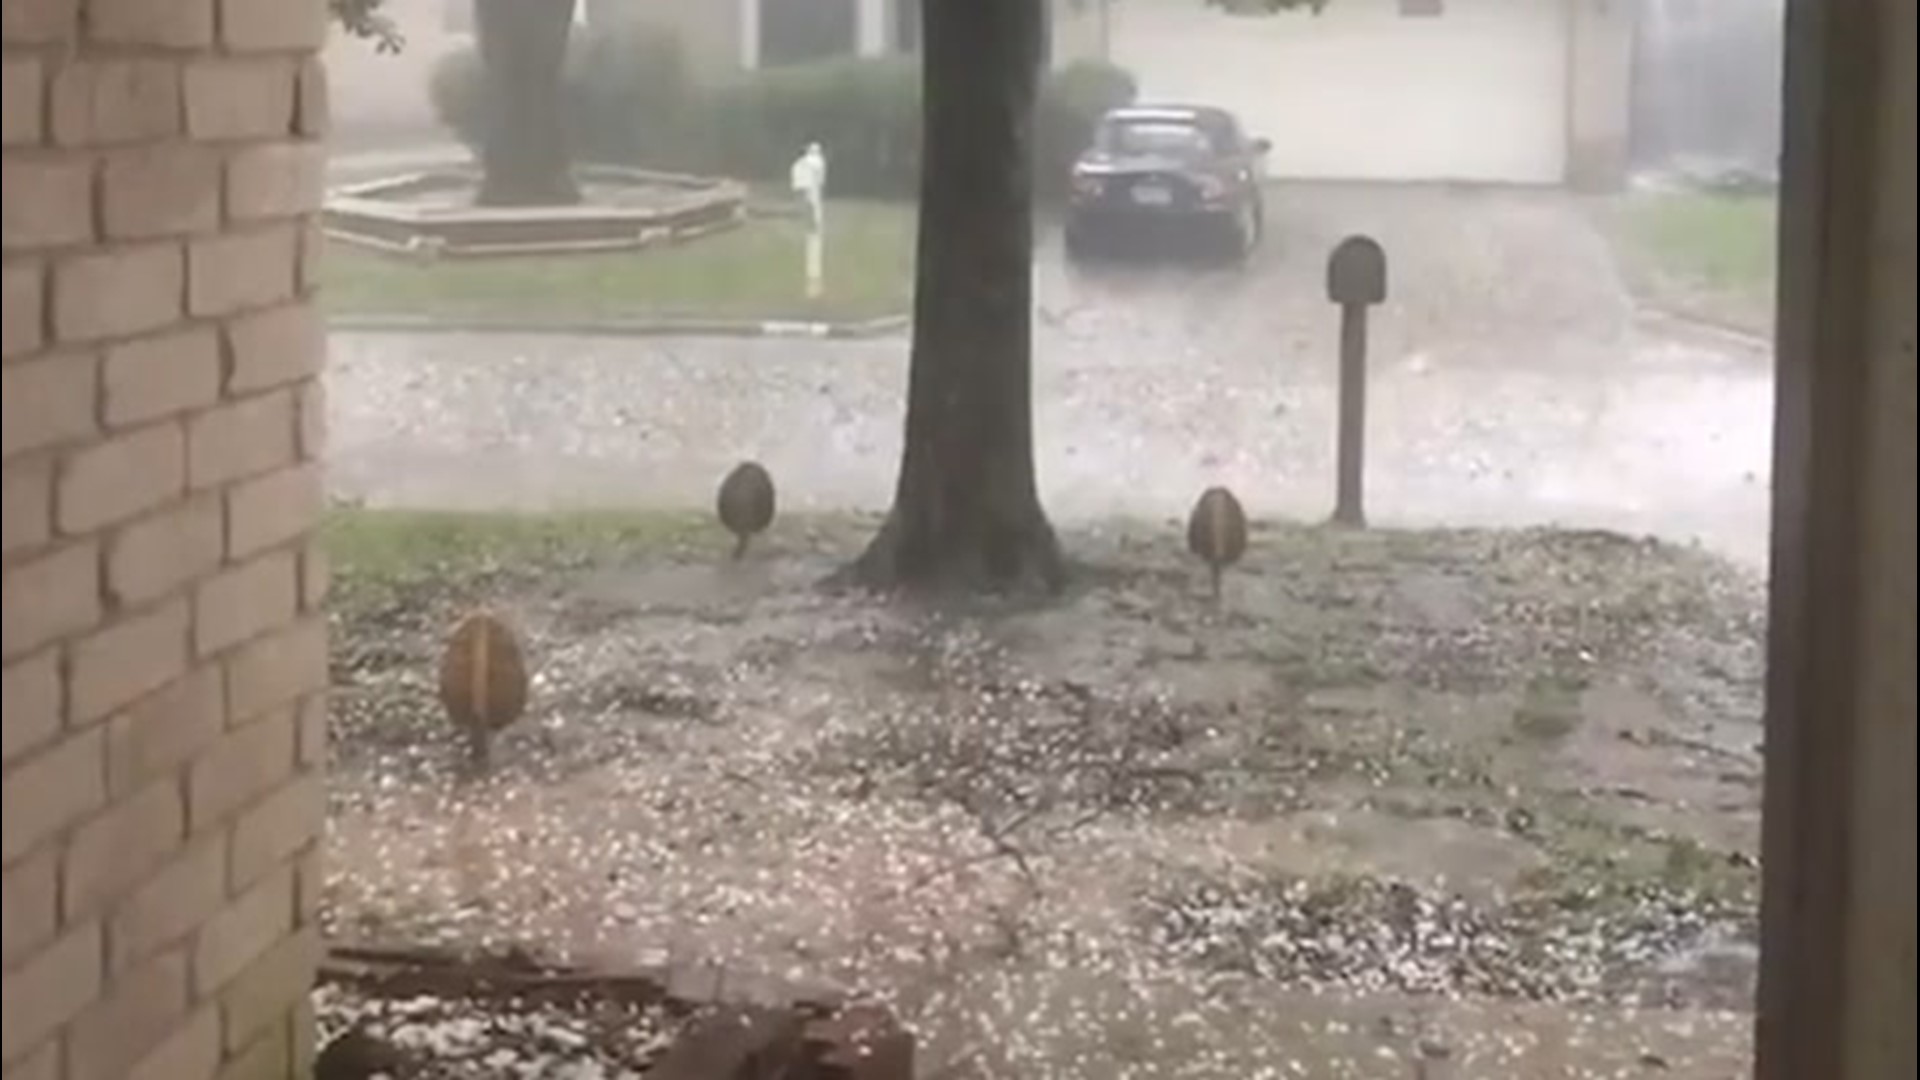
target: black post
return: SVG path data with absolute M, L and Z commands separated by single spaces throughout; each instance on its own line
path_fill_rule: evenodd
M 1337 454 L 1337 493 L 1333 519 L 1336 524 L 1354 527 L 1365 527 L 1363 489 L 1366 409 L 1367 309 L 1362 304 L 1341 304 Z
M 1386 270 L 1384 254 L 1378 243 L 1365 236 L 1352 236 L 1341 242 L 1330 255 L 1327 274 L 1328 298 L 1341 308 L 1338 396 L 1337 485 L 1333 523 L 1357 528 L 1365 526 L 1364 499 L 1365 404 L 1367 369 L 1367 330 L 1368 308 L 1386 299 Z

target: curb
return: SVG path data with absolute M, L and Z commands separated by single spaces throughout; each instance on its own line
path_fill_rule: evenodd
M 888 336 L 907 329 L 911 316 L 900 314 L 859 321 L 837 322 L 786 320 L 735 320 L 680 318 L 633 320 L 481 318 L 450 318 L 395 315 L 330 315 L 327 326 L 332 331 L 429 334 L 464 333 L 535 334 L 596 337 L 701 337 L 819 339 L 858 339 Z
M 1638 314 L 1642 319 L 1672 324 L 1693 332 L 1719 337 L 1744 347 L 1771 350 L 1775 343 L 1771 335 L 1751 329 L 1727 319 L 1684 307 L 1655 301 L 1641 300 L 1637 302 Z

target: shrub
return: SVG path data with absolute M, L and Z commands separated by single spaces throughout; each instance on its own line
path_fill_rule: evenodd
M 575 41 L 566 76 L 567 123 L 581 159 L 682 171 L 720 172 L 744 180 L 783 183 L 791 161 L 807 142 L 820 142 L 830 155 L 830 188 L 839 195 L 889 198 L 915 195 L 920 154 L 919 64 L 912 57 L 849 58 L 760 70 L 714 86 L 700 86 L 688 77 L 678 42 L 654 29 L 624 28 L 583 34 Z M 1096 119 L 1108 108 L 1134 100 L 1136 83 L 1125 70 L 1098 62 L 1077 62 L 1053 72 L 1044 83 L 1035 117 L 1036 192 L 1047 199 L 1062 193 L 1072 158 L 1085 148 Z M 462 141 L 474 146 L 482 129 L 479 66 L 473 51 L 443 57 L 433 73 L 430 94 L 439 117 Z
M 882 198 L 909 196 L 915 191 L 919 158 L 919 84 L 917 68 L 910 60 L 890 58 L 870 60 L 838 60 L 764 70 L 710 91 L 706 115 L 713 140 L 710 167 L 752 180 L 782 181 L 795 154 L 808 142 L 820 142 L 829 154 L 831 188 L 838 194 Z
M 695 96 L 677 39 L 645 28 L 622 28 L 585 35 L 575 34 L 563 78 L 564 109 L 576 153 L 585 160 L 627 162 L 676 153 L 685 137 Z M 477 51 L 469 47 L 446 54 L 436 62 L 429 76 L 429 98 L 437 117 L 465 145 L 476 148 L 484 132 L 483 72 Z
M 431 69 L 428 86 L 429 99 L 437 117 L 462 143 L 470 147 L 477 146 L 481 137 L 482 92 L 480 63 L 477 50 L 463 49 L 441 56 Z
M 1075 61 L 1051 73 L 1044 85 L 1037 105 L 1035 159 L 1037 194 L 1048 200 L 1064 195 L 1073 161 L 1090 144 L 1097 121 L 1109 109 L 1133 103 L 1138 97 L 1137 81 L 1127 70 L 1108 63 L 1093 61 Z
M 583 35 L 572 47 L 565 79 L 569 122 L 578 155 L 590 161 L 635 162 L 675 154 L 687 142 L 689 130 L 697 125 L 698 92 L 688 75 L 683 51 L 676 37 L 642 27 L 625 27 Z

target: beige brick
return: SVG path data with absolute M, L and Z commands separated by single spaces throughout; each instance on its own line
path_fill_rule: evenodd
M 309 302 L 298 302 L 235 318 L 226 327 L 230 366 L 227 384 L 228 393 L 252 392 L 318 375 L 325 355 L 325 327 L 317 307 Z
M 129 524 L 106 543 L 106 587 L 108 599 L 122 606 L 134 606 L 159 597 L 218 568 L 223 559 L 223 512 L 218 496 L 209 495 Z
M 298 110 L 297 131 L 304 136 L 315 138 L 327 135 L 331 125 L 329 80 L 326 65 L 319 57 L 309 57 L 302 65 L 299 75 L 297 95 Z
M 117 976 L 101 999 L 74 1019 L 67 1038 L 67 1080 L 122 1080 L 137 1062 L 169 1036 L 186 1016 L 188 977 L 185 949 L 174 949 Z
M 0 653 L 10 660 L 66 635 L 87 629 L 99 622 L 102 612 L 99 578 L 99 549 L 90 542 L 69 545 L 32 560 L 7 566 L 0 574 L 6 601 L 0 615 Z
M 51 538 L 53 495 L 53 460 L 51 455 L 43 454 L 10 461 L 5 465 L 0 485 L 0 553 L 11 556 L 46 543 Z
M 0 367 L 0 443 L 7 458 L 31 449 L 67 443 L 92 434 L 97 430 L 95 414 L 98 395 L 98 357 L 91 353 L 62 353 Z
M 63 1050 L 64 1046 L 59 1038 L 50 1038 L 19 1061 L 8 1065 L 4 1075 L 6 1080 L 64 1080 Z
M 201 583 L 195 595 L 195 647 L 197 656 L 208 656 L 241 643 L 291 621 L 297 612 L 299 583 L 297 557 L 293 552 L 281 551 L 239 565 Z M 247 719 L 236 714 L 235 721 Z
M 307 928 L 282 939 L 243 971 L 221 996 L 224 1021 L 224 1041 L 229 1052 L 240 1050 L 268 1031 L 274 1023 L 284 1021 L 311 991 L 322 948 L 317 932 Z
M 73 1020 L 68 1041 L 68 1080 L 123 1080 L 128 1070 L 163 1041 L 187 1015 L 189 978 L 187 957 L 183 949 L 163 953 L 118 976 L 99 1001 Z
M 294 902 L 292 867 L 284 865 L 239 896 L 202 927 L 194 944 L 193 967 L 196 993 L 209 996 L 227 985 L 292 929 Z
M 188 626 L 188 607 L 183 599 L 126 619 L 70 646 L 68 702 L 69 724 L 90 724 L 169 684 L 186 670 Z
M 105 998 L 74 1019 L 68 1041 L 66 1080 L 122 1080 L 143 1057 L 166 1043 L 186 1015 L 188 974 L 184 953 L 167 953 L 125 976 L 107 990 Z
M 285 863 L 317 838 L 325 817 L 326 796 L 323 778 L 317 773 L 307 773 L 271 794 L 243 814 L 235 824 L 229 858 L 230 887 L 244 889 L 274 868 Z
M 328 693 L 318 691 L 302 700 L 297 713 L 297 754 L 299 766 L 303 769 L 322 769 L 327 760 L 329 710 Z
M 94 40 L 102 43 L 180 48 L 211 44 L 215 25 L 213 0 L 88 0 L 89 31 Z
M 126 1080 L 212 1080 L 221 1062 L 221 1022 L 218 1008 L 210 1005 L 198 1012 L 185 1023 L 176 1028 L 167 1039 L 128 1071 Z
M 319 1047 L 317 1016 L 310 993 L 296 1002 L 291 1017 L 293 1040 L 293 1076 L 298 1077 L 310 1077 L 314 1071 Z
M 62 917 L 67 923 L 86 918 L 125 894 L 156 870 L 185 840 L 185 805 L 179 782 L 167 776 L 120 800 L 75 830 L 66 850 L 62 872 Z
M 115 912 L 109 925 L 110 971 L 123 971 L 206 923 L 223 906 L 226 896 L 226 837 L 214 835 L 193 844 L 180 856 L 135 890 Z
M 328 682 L 328 627 L 324 616 L 315 614 L 236 649 L 226 663 L 226 690 L 229 718 L 234 726 L 244 725 L 268 711 L 291 705 L 305 696 L 325 688 Z
M 308 544 L 301 553 L 301 608 L 304 612 L 317 610 L 324 602 L 329 591 L 331 562 L 324 545 L 317 541 Z
M 197 834 L 212 828 L 293 776 L 295 755 L 294 710 L 285 708 L 257 719 L 228 733 L 192 764 L 187 774 L 189 828 Z
M 298 228 L 278 225 L 195 240 L 188 252 L 188 309 L 194 315 L 223 315 L 285 301 L 294 295 L 298 258 Z
M 0 9 L 0 30 L 7 45 L 60 43 L 71 40 L 75 32 L 79 0 L 8 0 Z
M 64 64 L 55 70 L 48 95 L 52 141 L 64 146 L 87 146 L 147 141 L 179 133 L 181 101 L 179 65 L 170 60 L 143 58 L 120 60 L 80 60 Z M 157 9 L 173 5 L 151 5 Z
M 176 245 L 161 243 L 70 257 L 55 264 L 52 276 L 52 327 L 61 340 L 78 341 L 131 335 L 165 327 L 177 321 L 181 315 L 186 263 L 181 249 Z
M 296 924 L 302 926 L 317 926 L 326 882 L 325 873 L 325 844 L 316 842 L 305 849 L 294 859 Z
M 8 971 L 1 988 L 0 1060 L 11 1062 L 71 1019 L 99 996 L 102 986 L 102 933 L 99 924 L 87 924 L 71 931 L 21 965 Z
M 180 331 L 139 339 L 111 347 L 106 352 L 101 375 L 102 417 L 109 426 L 120 427 L 207 406 L 218 400 L 223 369 L 221 345 L 216 331 L 209 327 L 191 327 Z
M 44 138 L 43 120 L 46 106 L 46 86 L 45 69 L 38 57 L 8 55 L 0 63 L 0 142 L 9 147 L 36 144 Z
M 293 1042 L 290 1023 L 291 1005 L 287 1015 L 281 1018 L 247 1046 L 230 1058 L 217 1075 L 216 1080 L 280 1080 L 292 1074 Z
M 38 261 L 9 259 L 0 273 L 0 356 L 9 359 L 37 350 L 44 341 L 46 317 L 44 265 Z
M 223 140 L 284 137 L 294 130 L 296 62 L 287 57 L 206 59 L 196 63 L 185 72 L 186 129 L 197 140 Z
M 107 768 L 109 792 L 117 798 L 156 777 L 172 773 L 217 740 L 226 726 L 221 673 L 217 669 L 203 666 L 111 717 L 107 729 Z
M 300 456 L 307 460 L 318 460 L 324 456 L 328 429 L 326 408 L 327 403 L 325 384 L 317 379 L 302 387 L 299 393 L 298 414 L 298 448 Z
M 177 423 L 162 423 L 131 431 L 80 450 L 67 458 L 56 485 L 56 522 L 63 533 L 84 533 L 142 514 L 179 497 L 186 490 L 186 434 Z
M 325 44 L 328 30 L 327 8 L 310 0 L 219 0 L 222 42 L 235 51 L 317 50 Z
M 235 485 L 227 493 L 227 549 L 229 558 L 243 558 L 308 534 L 319 524 L 325 506 L 323 480 L 319 465 L 307 464 L 270 473 Z
M 0 821 L 0 861 L 11 862 L 47 838 L 102 806 L 105 799 L 104 746 L 100 731 L 74 732 L 41 752 L 8 765 L 0 801 L 5 808 L 4 818 Z
M 53 939 L 59 924 L 57 847 L 48 845 L 26 858 L 6 868 L 0 888 L 4 900 L 0 904 L 0 961 L 10 971 L 18 960 L 36 951 Z
M 279 391 L 230 403 L 193 417 L 188 428 L 188 478 L 193 489 L 204 489 L 287 466 L 296 459 L 297 422 L 292 391 Z
M 70 245 L 89 241 L 93 235 L 92 189 L 93 162 L 85 158 L 60 157 L 47 154 L 28 156 L 9 153 L 7 160 L 0 164 L 0 244 L 7 253 Z
M 318 210 L 324 193 L 326 156 L 324 144 L 313 142 L 259 144 L 240 149 L 229 158 L 226 169 L 226 209 L 229 219 L 240 222 L 300 216 Z
M 113 239 L 148 239 L 207 230 L 219 223 L 222 162 L 214 151 L 192 145 L 158 144 L 115 152 L 102 163 L 100 178 L 100 207 L 104 236 Z
M 323 229 L 317 221 L 310 220 L 301 227 L 299 258 L 297 279 L 301 296 L 309 296 L 324 281 L 324 264 L 327 242 Z
M 2 760 L 7 763 L 47 744 L 60 729 L 62 723 L 63 687 L 60 658 L 56 649 L 48 649 L 6 665 L 0 679 L 0 731 L 4 732 Z

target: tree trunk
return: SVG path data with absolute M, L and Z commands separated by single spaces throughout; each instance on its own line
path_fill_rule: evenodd
M 904 450 L 892 513 L 865 553 L 847 571 L 852 580 L 870 587 L 970 591 L 1056 591 L 1063 581 L 1059 545 L 1039 501 L 1034 466 L 1031 372 L 1032 269 L 1032 118 L 1040 63 L 1041 5 L 1033 0 L 922 0 L 924 138 L 913 329 Z
M 574 0 L 474 0 L 475 29 L 483 70 L 485 128 L 481 146 L 482 182 L 476 201 L 482 206 L 541 206 L 577 204 L 581 195 L 572 178 L 562 107 L 561 81 L 572 24 Z

